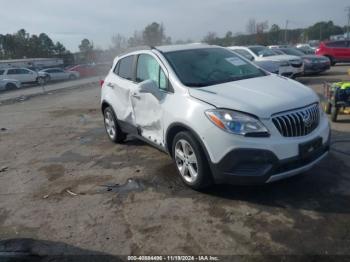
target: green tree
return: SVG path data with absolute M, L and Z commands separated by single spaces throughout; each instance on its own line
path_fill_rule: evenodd
M 170 39 L 167 39 L 166 35 L 165 37 L 165 31 L 163 25 L 155 22 L 153 22 L 145 27 L 145 28 L 142 35 L 143 39 L 143 43 L 150 46 L 162 45 L 163 44 L 166 42 L 169 42 Z

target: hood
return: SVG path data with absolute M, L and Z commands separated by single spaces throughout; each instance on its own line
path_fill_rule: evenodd
M 293 80 L 274 75 L 269 75 L 267 76 L 254 78 L 205 87 L 197 88 L 189 88 L 189 92 L 192 97 L 199 99 L 220 108 L 225 108 L 244 112 L 252 114 L 262 118 L 268 118 L 273 114 L 280 112 L 302 107 L 318 101 L 319 99 L 315 92 L 309 88 Z
M 279 61 L 286 61 L 297 60 L 301 60 L 300 57 L 296 56 L 288 55 L 277 55 L 275 56 L 270 56 L 261 58 L 261 60 Z

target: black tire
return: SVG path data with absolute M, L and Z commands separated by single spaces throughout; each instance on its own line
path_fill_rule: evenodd
M 331 118 L 332 122 L 337 122 L 337 118 L 339 111 L 339 107 L 333 106 L 332 105 L 331 112 Z
M 107 107 L 104 111 L 104 123 L 106 132 L 110 140 L 115 143 L 120 143 L 124 142 L 127 136 L 128 135 L 121 130 L 116 117 L 112 108 L 111 107 Z M 113 121 L 114 125 L 114 133 L 111 132 L 107 123 L 106 118 L 110 119 L 109 120 L 109 121 Z
M 44 77 L 39 77 L 36 79 L 37 83 L 37 84 L 42 85 L 46 84 L 46 78 Z
M 334 60 L 332 56 L 325 56 L 329 58 L 331 66 L 335 66 L 336 64 L 336 62 Z
M 46 83 L 51 81 L 51 78 L 48 74 L 45 78 L 45 81 Z
M 325 106 L 325 113 L 327 114 L 331 114 L 332 104 L 329 102 L 327 102 Z
M 69 80 L 75 80 L 78 78 L 74 75 L 72 73 L 69 77 Z
M 11 83 L 7 83 L 5 87 L 5 90 L 10 90 L 17 89 L 17 86 L 15 84 Z
M 200 144 L 194 136 L 188 131 L 180 132 L 175 136 L 173 141 L 172 150 L 172 154 L 175 165 L 178 172 L 182 180 L 185 184 L 193 189 L 197 190 L 201 190 L 210 187 L 213 183 L 212 176 L 208 162 L 208 161 Z M 196 157 L 197 162 L 196 167 L 197 165 L 197 174 L 196 179 L 191 182 L 185 180 L 178 167 L 177 159 L 175 151 L 177 143 L 184 140 L 191 146 Z

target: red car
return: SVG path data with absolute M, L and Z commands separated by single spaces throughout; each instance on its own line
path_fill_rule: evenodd
M 82 65 L 78 65 L 68 68 L 69 71 L 72 71 L 79 72 L 80 76 L 80 77 L 84 77 L 95 76 L 98 74 L 96 67 L 97 66 L 85 64 L 80 64 Z
M 350 62 L 350 41 L 348 40 L 338 40 L 340 41 L 335 41 L 321 42 L 319 47 L 316 51 L 317 56 L 318 55 L 325 56 L 329 58 L 331 62 L 331 65 L 334 65 L 339 62 Z

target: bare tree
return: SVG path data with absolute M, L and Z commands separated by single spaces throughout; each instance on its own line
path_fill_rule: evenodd
M 127 47 L 128 46 L 127 39 L 125 37 L 118 33 L 118 34 L 113 36 L 111 40 L 112 44 L 111 50 L 112 48 L 116 53 L 120 53 L 124 51 Z
M 256 20 L 251 18 L 248 22 L 246 28 L 248 34 L 255 34 L 257 32 L 256 28 L 257 30 Z

